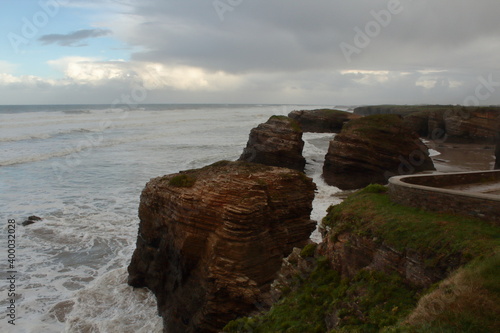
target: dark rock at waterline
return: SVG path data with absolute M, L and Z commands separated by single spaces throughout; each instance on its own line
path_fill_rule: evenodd
M 339 133 L 345 123 L 353 119 L 361 118 L 359 116 L 349 112 L 332 109 L 319 109 L 315 110 L 309 110 L 293 111 L 289 113 L 288 117 L 296 120 L 300 125 L 304 132 L 327 133 Z
M 222 161 L 200 169 L 188 171 L 151 180 L 142 192 L 139 210 L 140 223 L 136 249 L 128 269 L 129 274 L 128 283 L 135 287 L 147 287 L 156 295 L 159 311 L 164 320 L 164 331 L 169 333 L 200 332 L 219 332 L 229 321 L 258 311 L 270 298 L 270 287 L 282 265 L 282 259 L 290 254 L 293 248 L 306 246 L 316 222 L 309 220 L 316 185 L 300 171 L 251 163 Z
M 262 164 L 271 166 L 284 167 L 300 171 L 304 171 L 306 161 L 302 154 L 304 143 L 302 139 L 303 132 L 299 124 L 294 120 L 285 116 L 272 116 L 267 122 L 259 125 L 251 130 L 247 145 L 238 161 L 243 161 Z
M 27 220 L 26 220 L 21 224 L 24 226 L 30 225 L 42 220 L 42 218 L 32 215 L 34 216 L 29 216 Z
M 497 138 L 497 142 L 495 152 L 495 164 L 494 169 L 500 169 L 500 133 L 499 131 Z
M 409 130 L 404 124 L 400 116 L 396 115 L 373 115 L 350 121 L 336 137 L 330 144 L 323 169 L 323 177 L 328 184 L 338 187 L 343 190 L 348 190 L 361 188 L 373 183 L 386 184 L 389 177 L 396 175 L 409 174 L 427 170 L 435 170 L 433 163 L 429 155 L 428 149 L 422 142 L 417 134 Z

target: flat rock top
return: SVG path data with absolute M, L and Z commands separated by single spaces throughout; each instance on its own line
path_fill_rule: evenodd
M 401 117 L 397 115 L 374 115 L 357 119 L 346 124 L 341 133 L 343 135 L 353 135 L 358 136 L 366 141 L 380 138 L 384 135 L 398 135 L 409 132 L 404 126 Z
M 264 184 L 263 181 L 267 184 L 280 180 L 289 178 L 289 179 L 298 177 L 305 180 L 309 179 L 303 173 L 290 169 L 269 166 L 261 164 L 238 161 L 234 162 L 228 161 L 220 161 L 208 166 L 198 169 L 183 171 L 177 174 L 169 175 L 153 179 L 149 184 L 152 186 L 190 191 L 189 189 L 196 191 L 199 187 L 206 186 L 212 186 L 217 183 L 217 187 L 221 187 L 221 184 L 228 182 L 240 181 L 244 183 L 251 183 Z
M 500 181 L 492 181 L 490 182 L 474 183 L 457 185 L 453 185 L 442 187 L 442 188 L 455 190 L 468 192 L 477 193 L 500 196 Z

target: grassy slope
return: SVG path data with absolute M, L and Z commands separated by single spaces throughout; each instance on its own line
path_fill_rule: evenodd
M 467 217 L 423 211 L 423 210 L 399 205 L 392 202 L 385 193 L 385 186 L 371 185 L 346 199 L 341 205 L 330 207 L 327 215 L 323 221 L 324 225 L 331 228 L 330 235 L 334 237 L 343 231 L 350 231 L 360 235 L 379 238 L 402 252 L 406 249 L 417 250 L 422 253 L 427 253 L 435 258 L 461 253 L 464 260 L 468 261 L 485 253 L 491 252 L 492 248 L 500 245 L 499 238 L 500 234 L 498 228 L 484 221 Z M 382 193 L 372 193 L 378 191 Z
M 327 332 L 329 327 L 337 327 L 332 332 L 492 332 L 498 329 L 499 307 L 500 246 L 499 229 L 479 220 L 427 212 L 394 204 L 387 199 L 384 187 L 373 185 L 351 196 L 341 204 L 330 208 L 324 224 L 330 228 L 330 237 L 334 237 L 343 232 L 352 232 L 362 236 L 375 237 L 401 250 L 416 249 L 427 254 L 428 260 L 426 264 L 432 266 L 437 259 L 460 253 L 463 261 L 471 261 L 445 280 L 427 291 L 416 290 L 404 284 L 399 276 L 390 276 L 377 272 L 362 271 L 352 279 L 341 279 L 338 273 L 331 269 L 325 258 L 317 258 L 317 267 L 306 279 L 297 278 L 295 285 L 269 312 L 253 318 L 245 318 L 229 323 L 224 331 L 229 332 Z

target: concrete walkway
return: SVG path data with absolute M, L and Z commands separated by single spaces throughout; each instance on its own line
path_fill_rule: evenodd
M 489 170 L 484 171 L 449 173 L 440 173 L 400 176 L 389 178 L 389 196 L 393 202 L 422 209 L 476 217 L 500 225 L 500 170 Z
M 474 193 L 481 193 L 491 195 L 500 195 L 500 184 L 499 180 L 494 182 L 478 183 L 465 184 L 461 185 L 456 185 L 441 187 L 447 189 L 469 192 Z

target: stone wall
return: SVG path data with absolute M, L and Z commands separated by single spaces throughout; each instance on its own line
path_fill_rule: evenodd
M 391 200 L 397 203 L 429 210 L 471 216 L 494 222 L 500 224 L 500 196 L 447 189 L 441 187 L 449 185 L 456 185 L 473 183 L 488 182 L 498 180 L 500 183 L 500 171 L 484 171 L 482 172 L 454 173 L 437 175 L 404 176 L 392 177 L 389 181 L 389 193 Z

